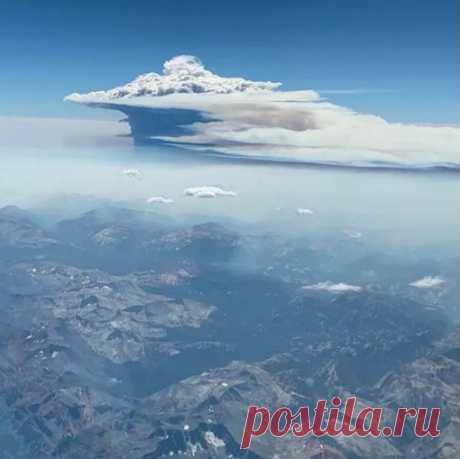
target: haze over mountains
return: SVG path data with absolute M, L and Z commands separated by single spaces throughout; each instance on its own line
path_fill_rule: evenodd
M 113 458 L 214 457 L 290 458 L 294 457 L 367 458 L 372 456 L 394 458 L 454 458 L 460 450 L 455 432 L 458 427 L 459 340 L 454 320 L 458 306 L 457 258 L 438 257 L 429 248 L 408 255 L 389 250 L 378 252 L 364 240 L 341 235 L 286 235 L 255 229 L 253 225 L 229 224 L 191 217 L 180 221 L 157 212 L 136 210 L 94 202 L 95 209 L 68 219 L 8 206 L 0 210 L 0 295 L 3 318 L 0 329 L 0 399 L 3 415 L 0 425 L 4 457 L 109 457 Z M 318 398 L 355 393 L 363 403 L 385 406 L 390 412 L 398 406 L 442 406 L 442 437 L 418 441 L 409 434 L 401 439 L 274 439 L 267 437 L 254 441 L 249 453 L 238 450 L 247 405 L 258 404 L 274 407 L 312 404 Z M 429 273 L 441 276 L 444 283 L 421 289 L 409 284 Z M 328 285 L 355 285 L 361 289 L 304 289 L 322 283 Z

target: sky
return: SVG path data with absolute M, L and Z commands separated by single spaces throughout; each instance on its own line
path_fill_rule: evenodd
M 209 69 L 221 75 L 283 82 L 283 90 L 314 89 L 333 102 L 361 112 L 379 115 L 392 122 L 459 123 L 459 97 L 458 0 L 405 0 L 397 1 L 369 0 L 249 1 L 235 0 L 231 2 L 159 0 L 153 1 L 49 1 L 37 2 L 17 0 L 10 2 L 2 0 L 0 20 L 0 116 L 16 116 L 113 119 L 114 113 L 63 102 L 63 97 L 69 93 L 111 88 L 127 82 L 140 73 L 160 70 L 164 61 L 178 54 L 191 54 L 199 57 Z

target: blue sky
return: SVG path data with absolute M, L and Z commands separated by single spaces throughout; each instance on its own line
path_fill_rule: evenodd
M 110 88 L 127 82 L 140 73 L 160 70 L 164 60 L 178 54 L 195 54 L 212 70 L 221 75 L 246 77 L 250 79 L 281 81 L 284 89 L 346 90 L 365 89 L 355 94 L 326 94 L 332 101 L 358 110 L 380 115 L 391 121 L 446 123 L 459 123 L 458 0 L 402 0 L 398 1 L 362 0 L 234 1 L 229 2 L 160 0 L 152 1 L 40 1 L 2 1 L 0 19 L 2 68 L 0 74 L 0 115 L 95 118 L 113 115 L 61 102 L 67 93 Z

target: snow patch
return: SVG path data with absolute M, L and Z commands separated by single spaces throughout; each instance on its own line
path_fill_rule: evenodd
M 225 447 L 225 442 L 214 434 L 214 432 L 210 431 L 206 431 L 204 435 L 204 437 L 207 443 L 212 446 L 216 448 L 223 447 Z

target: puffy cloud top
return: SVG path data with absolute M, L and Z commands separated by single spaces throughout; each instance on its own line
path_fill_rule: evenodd
M 140 75 L 130 82 L 126 84 L 107 91 L 96 91 L 86 94 L 72 93 L 64 99 L 78 102 L 93 101 L 105 101 L 144 96 L 160 96 L 183 93 L 187 94 L 196 93 L 225 94 L 251 92 L 271 91 L 279 87 L 282 83 L 252 81 L 241 78 L 228 78 L 217 75 L 206 69 L 198 58 L 188 55 L 181 55 L 164 62 L 162 75 L 154 72 Z

